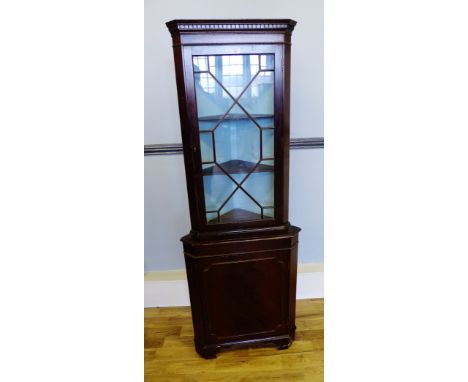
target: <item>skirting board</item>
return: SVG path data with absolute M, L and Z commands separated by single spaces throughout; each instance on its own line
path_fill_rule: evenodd
M 144 293 L 144 307 L 190 306 L 187 280 L 185 270 L 177 270 L 175 271 L 151 272 L 145 272 Z M 298 264 L 297 286 L 296 299 L 324 298 L 323 277 L 323 263 L 315 263 L 311 264 Z

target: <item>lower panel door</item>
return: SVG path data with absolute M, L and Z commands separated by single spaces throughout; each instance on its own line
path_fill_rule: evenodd
M 288 298 L 289 294 L 290 255 L 288 251 L 275 251 L 274 254 L 252 254 L 205 258 L 201 274 L 202 289 L 204 294 L 203 299 L 204 332 L 209 343 L 242 341 L 268 337 L 288 333 L 287 327 L 289 306 Z

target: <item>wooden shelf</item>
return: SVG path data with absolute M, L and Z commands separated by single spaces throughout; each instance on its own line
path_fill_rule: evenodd
M 245 174 L 250 173 L 255 166 L 255 163 L 241 160 L 231 160 L 226 162 L 218 164 L 228 173 L 231 174 Z M 216 164 L 211 166 L 203 169 L 202 173 L 205 177 L 205 175 L 226 175 Z M 254 171 L 254 173 L 261 172 L 274 172 L 274 166 L 260 163 Z
M 220 223 L 233 223 L 241 221 L 249 221 L 262 220 L 261 215 L 253 212 L 241 209 L 234 209 L 220 216 Z M 218 223 L 216 218 L 208 221 L 208 224 L 214 224 Z M 264 219 L 272 219 L 274 218 L 264 216 L 263 220 Z
M 226 120 L 234 120 L 247 119 L 251 119 L 244 113 L 240 113 L 242 114 L 229 114 L 223 119 Z M 214 116 L 209 116 L 199 117 L 199 121 L 203 122 L 208 121 L 216 121 L 220 120 L 223 116 L 224 115 L 212 115 Z M 274 115 L 264 114 L 251 114 L 251 115 L 254 119 L 269 118 L 274 118 Z

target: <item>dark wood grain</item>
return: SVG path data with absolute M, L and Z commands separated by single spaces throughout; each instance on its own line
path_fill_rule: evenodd
M 297 248 L 299 228 L 290 225 L 288 215 L 289 153 L 289 118 L 290 44 L 291 34 L 296 21 L 283 20 L 174 20 L 167 23 L 173 39 L 173 43 L 186 178 L 192 229 L 190 233 L 182 238 L 185 256 L 194 329 L 196 350 L 205 358 L 213 358 L 221 350 L 229 347 L 272 344 L 281 349 L 287 348 L 294 339 L 295 327 L 295 299 L 297 264 Z M 268 171 L 274 173 L 274 218 L 268 219 L 248 211 L 235 209 L 222 216 L 218 224 L 206 220 L 203 177 L 218 174 L 219 168 L 213 166 L 203 169 L 201 157 L 197 108 L 192 59 L 193 55 L 220 55 L 225 54 L 273 54 L 275 58 L 274 85 L 274 167 L 263 163 L 257 166 L 256 171 Z M 220 164 L 227 173 L 250 173 L 256 164 L 244 161 L 233 160 Z
M 294 339 L 295 325 L 295 297 L 297 266 L 297 239 L 299 228 L 292 227 L 288 235 L 236 239 L 207 241 L 195 240 L 189 237 L 184 237 L 185 256 L 194 329 L 196 350 L 205 358 L 213 358 L 220 350 L 232 347 L 273 344 L 281 349 L 288 347 Z
M 220 221 L 223 223 L 253 220 L 253 221 L 263 219 L 263 218 L 268 219 L 268 217 L 263 217 L 259 214 L 241 209 L 233 209 L 226 213 L 220 215 Z M 218 219 L 213 219 L 208 222 L 209 224 L 216 223 Z

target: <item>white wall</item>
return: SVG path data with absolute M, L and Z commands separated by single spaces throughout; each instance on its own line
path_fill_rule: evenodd
M 190 220 L 183 159 L 183 155 L 170 155 L 166 156 L 145 156 L 145 163 L 145 271 L 180 269 L 185 267 L 183 259 L 181 237 L 190 232 Z
M 277 0 L 239 0 L 235 2 L 227 2 L 216 0 L 180 1 L 145 0 L 145 144 L 166 143 L 180 143 L 181 139 L 171 37 L 165 25 L 166 21 L 177 18 L 290 18 L 298 22 L 292 36 L 291 111 L 291 137 L 323 137 L 323 0 L 294 0 L 286 2 Z M 145 156 L 145 271 L 154 271 L 184 268 L 180 237 L 189 232 L 190 228 L 183 159 L 181 155 L 165 156 Z M 299 250 L 299 263 L 323 263 L 323 149 L 291 150 L 290 189 L 290 222 L 301 227 Z

